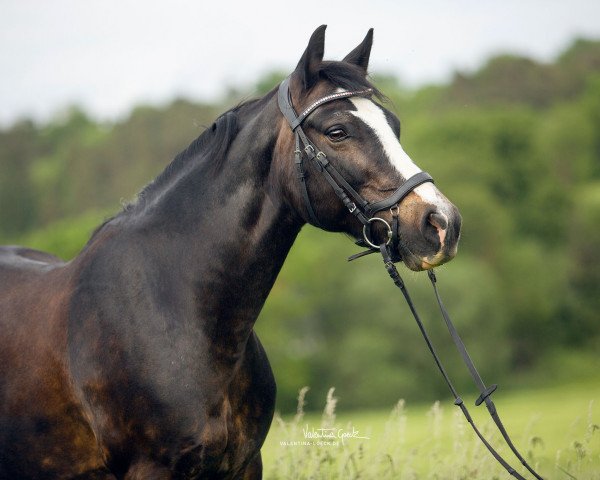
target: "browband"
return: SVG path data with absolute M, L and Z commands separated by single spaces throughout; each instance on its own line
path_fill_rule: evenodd
M 374 90 L 370 88 L 362 90 L 337 92 L 321 98 L 314 102 L 310 105 L 298 115 L 296 113 L 291 103 L 291 99 L 289 87 L 289 83 L 290 77 L 287 77 L 280 85 L 278 92 L 278 103 L 281 110 L 294 132 L 298 126 L 302 124 L 306 117 L 320 106 L 329 102 L 354 96 L 368 95 Z

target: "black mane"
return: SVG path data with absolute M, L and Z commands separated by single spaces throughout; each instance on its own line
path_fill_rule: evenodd
M 156 178 L 145 186 L 136 196 L 135 200 L 124 205 L 122 211 L 108 218 L 94 230 L 86 245 L 87 246 L 102 229 L 110 222 L 123 214 L 129 213 L 144 207 L 148 198 L 155 192 L 167 186 L 172 177 L 189 165 L 203 163 L 212 161 L 212 166 L 215 172 L 219 170 L 223 163 L 230 145 L 239 131 L 238 112 L 243 106 L 256 102 L 251 100 L 239 104 L 221 115 L 208 127 L 185 149 L 178 154 Z
M 372 84 L 362 68 L 350 63 L 337 61 L 323 61 L 319 67 L 319 76 L 323 79 L 328 81 L 336 86 L 349 91 L 368 89 L 372 89 L 374 96 L 380 100 L 384 100 L 385 96 Z
M 239 110 L 246 106 L 258 103 L 261 99 L 255 99 L 241 103 L 218 117 L 212 125 L 203 132 L 184 150 L 178 154 L 162 173 L 140 191 L 135 202 L 127 205 L 124 210 L 129 210 L 138 205 L 143 206 L 145 199 L 152 193 L 160 189 L 168 183 L 175 173 L 179 172 L 190 161 L 198 162 L 203 159 L 211 163 L 214 172 L 218 172 L 223 163 L 230 145 L 239 131 Z M 360 90 L 369 88 L 373 90 L 375 96 L 380 99 L 385 98 L 365 75 L 361 68 L 349 63 L 336 61 L 325 61 L 320 64 L 319 74 L 323 79 L 338 87 L 348 90 Z M 275 89 L 265 96 L 270 98 Z
M 140 210 L 144 208 L 148 199 L 152 198 L 152 194 L 168 187 L 169 183 L 182 169 L 191 168 L 196 165 L 203 164 L 210 168 L 213 173 L 218 173 L 223 164 L 230 146 L 240 130 L 239 117 L 239 111 L 244 107 L 257 104 L 275 94 L 277 86 L 262 99 L 254 99 L 243 102 L 220 115 L 211 126 L 206 128 L 189 146 L 178 154 L 156 178 L 145 186 L 137 195 L 135 200 L 125 205 L 120 213 L 107 219 L 93 233 L 88 244 L 104 226 L 122 214 Z M 319 77 L 337 87 L 350 91 L 355 90 L 372 89 L 374 96 L 380 100 L 386 101 L 386 97 L 372 84 L 362 68 L 346 62 L 334 61 L 322 61 L 319 67 Z
M 124 210 L 128 210 L 137 205 L 143 205 L 146 198 L 152 193 L 159 190 L 169 182 L 173 176 L 190 162 L 211 161 L 215 171 L 219 170 L 230 146 L 239 131 L 238 110 L 245 104 L 241 104 L 236 107 L 220 115 L 211 126 L 207 128 L 185 149 L 174 157 L 171 163 L 151 182 L 138 193 L 136 202 L 127 205 Z

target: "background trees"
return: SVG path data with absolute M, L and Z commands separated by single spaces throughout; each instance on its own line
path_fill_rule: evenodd
M 435 177 L 437 184 L 460 209 L 465 222 L 458 259 L 439 271 L 441 291 L 485 377 L 500 382 L 510 374 L 514 382 L 543 383 L 564 381 L 579 376 L 597 376 L 600 330 L 600 41 L 577 40 L 552 65 L 510 55 L 495 56 L 473 74 L 457 73 L 449 84 L 405 90 L 394 77 L 374 75 L 403 122 L 402 143 L 416 162 Z M 347 407 L 388 406 L 400 397 L 415 399 L 444 393 L 444 384 L 433 379 L 433 366 L 406 307 L 383 271 L 378 258 L 367 258 L 348 265 L 343 258 L 356 250 L 347 239 L 306 227 L 294 247 L 256 326 L 273 364 L 279 387 L 279 405 L 282 410 L 294 409 L 297 389 L 309 384 L 320 399 L 332 384 Z M 119 122 L 101 125 L 74 107 L 43 126 L 24 120 L 0 132 L 0 242 L 26 244 L 69 258 L 77 253 L 95 226 L 149 182 L 221 112 L 240 98 L 234 91 L 227 100 L 199 105 L 183 98 L 161 107 L 140 106 Z M 459 361 L 446 337 L 424 275 L 405 274 L 422 313 L 453 373 Z M 273 87 L 282 75 L 273 71 L 257 81 L 252 93 L 261 94 Z M 456 374 L 458 384 L 469 381 L 465 375 Z

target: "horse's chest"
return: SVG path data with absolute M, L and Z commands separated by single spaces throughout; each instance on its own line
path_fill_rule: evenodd
M 246 464 L 258 453 L 262 440 L 257 442 L 258 426 L 256 422 L 249 422 L 247 418 L 239 419 L 235 417 L 227 419 L 221 418 L 216 418 L 209 420 L 199 434 L 199 440 L 196 445 L 183 451 L 174 466 L 175 473 L 180 477 L 189 479 L 202 478 L 212 475 L 235 478 L 237 472 L 242 471 Z
M 96 341 L 91 343 L 90 334 L 77 337 L 79 348 L 72 357 L 74 379 L 83 398 L 92 427 L 102 448 L 106 452 L 108 469 L 125 472 L 136 458 L 157 459 L 161 465 L 182 478 L 213 476 L 232 479 L 258 453 L 269 428 L 273 413 L 275 398 L 275 382 L 265 354 L 257 338 L 252 334 L 239 361 L 230 365 L 210 354 L 212 347 L 195 340 L 195 350 L 159 348 L 141 348 L 147 344 L 138 340 L 135 350 L 127 347 L 117 335 L 114 345 L 110 344 L 111 338 L 104 339 L 101 330 Z M 96 344 L 112 345 L 111 355 L 98 358 Z M 81 355 L 84 350 L 93 354 Z
M 246 360 L 230 384 L 223 402 L 219 407 L 211 409 L 199 437 L 199 443 L 189 456 L 182 456 L 181 462 L 191 461 L 194 463 L 193 471 L 222 473 L 227 472 L 234 478 L 259 452 L 269 429 L 273 414 L 275 398 L 275 384 L 270 367 L 258 340 L 254 337 L 250 343 Z
M 243 395 L 237 393 L 226 397 L 221 405 L 213 410 L 205 419 L 202 426 L 197 430 L 195 437 L 195 444 L 182 449 L 175 463 L 174 470 L 181 477 L 191 479 L 214 475 L 225 478 L 235 478 L 258 453 L 266 435 L 271 418 L 272 405 L 263 403 L 260 399 L 249 394 Z M 244 401 L 240 402 L 243 397 Z
M 168 462 L 177 478 L 195 479 L 213 476 L 221 478 L 239 478 L 239 475 L 257 455 L 267 434 L 273 414 L 275 395 L 275 386 L 269 364 L 257 349 L 258 345 L 252 341 L 249 347 L 245 358 L 225 388 L 210 389 L 211 382 L 206 382 L 189 394 L 196 400 L 181 409 L 181 402 L 176 402 L 159 417 L 162 433 L 154 438 L 159 441 L 153 445 L 164 453 L 165 449 L 164 439 L 173 438 L 173 424 L 178 425 L 175 436 L 177 440 L 171 444 L 171 458 Z M 150 411 L 139 420 L 150 418 Z M 152 456 L 161 457 L 160 452 L 155 451 Z

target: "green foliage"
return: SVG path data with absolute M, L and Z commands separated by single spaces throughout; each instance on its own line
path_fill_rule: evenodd
M 440 105 L 468 105 L 472 104 L 489 105 L 521 104 L 539 108 L 546 108 L 558 100 L 575 98 L 580 94 L 589 76 L 600 71 L 600 41 L 584 40 L 580 39 L 564 52 L 555 64 L 542 64 L 528 58 L 511 55 L 500 55 L 490 59 L 480 70 L 468 75 L 457 73 L 452 83 L 439 99 Z
M 402 144 L 416 162 L 432 174 L 441 190 L 458 206 L 464 219 L 458 258 L 438 272 L 441 293 L 484 377 L 497 382 L 516 377 L 521 384 L 555 381 L 575 375 L 598 376 L 587 361 L 574 361 L 570 351 L 576 348 L 584 358 L 600 346 L 600 228 L 600 41 L 578 40 L 551 65 L 505 55 L 491 59 L 478 72 L 458 75 L 449 85 L 428 86 L 411 92 L 389 75 L 373 76 L 402 120 Z M 390 405 L 401 395 L 410 402 L 442 395 L 445 390 L 406 306 L 375 255 L 348 265 L 344 258 L 357 250 L 348 239 L 306 227 L 298 238 L 258 320 L 257 330 L 271 359 L 278 383 L 278 406 L 283 412 L 295 409 L 297 388 L 308 384 L 319 399 L 335 384 L 347 408 Z M 162 107 L 138 106 L 127 118 L 112 124 L 99 124 L 74 107 L 44 126 L 23 121 L 0 133 L 0 242 L 32 246 L 70 260 L 82 248 L 93 230 L 111 212 L 115 212 L 158 173 L 232 102 L 233 98 L 216 104 L 196 104 L 182 98 Z M 424 275 L 408 273 L 406 279 L 422 316 L 459 387 L 469 385 L 469 379 L 451 345 Z M 284 77 L 280 71 L 263 76 L 251 90 L 263 95 Z
M 568 279 L 570 286 L 564 321 L 568 323 L 567 335 L 570 340 L 579 343 L 596 341 L 597 337 L 598 319 L 600 308 L 600 251 L 598 247 L 600 243 L 600 180 L 587 185 L 577 192 L 576 210 L 571 218 L 571 235 L 569 241 L 568 256 Z
M 23 122 L 13 126 L 10 130 L 0 133 L 0 163 L 1 167 L 0 184 L 0 220 L 1 232 L 7 235 L 13 235 L 32 227 L 37 219 L 37 211 L 35 201 L 35 192 L 33 188 L 29 169 L 32 157 L 36 155 L 38 150 L 36 128 L 29 122 Z
M 281 71 L 274 71 L 268 73 L 264 75 L 256 82 L 254 90 L 257 96 L 263 96 L 274 88 L 278 84 L 286 78 L 287 74 Z
M 26 246 L 36 249 L 49 252 L 64 260 L 69 260 L 76 256 L 90 237 L 93 232 L 103 221 L 109 217 L 107 212 L 95 210 L 89 210 L 84 213 L 76 217 L 68 217 L 52 223 L 45 227 L 35 230 L 16 239 L 12 243 Z

